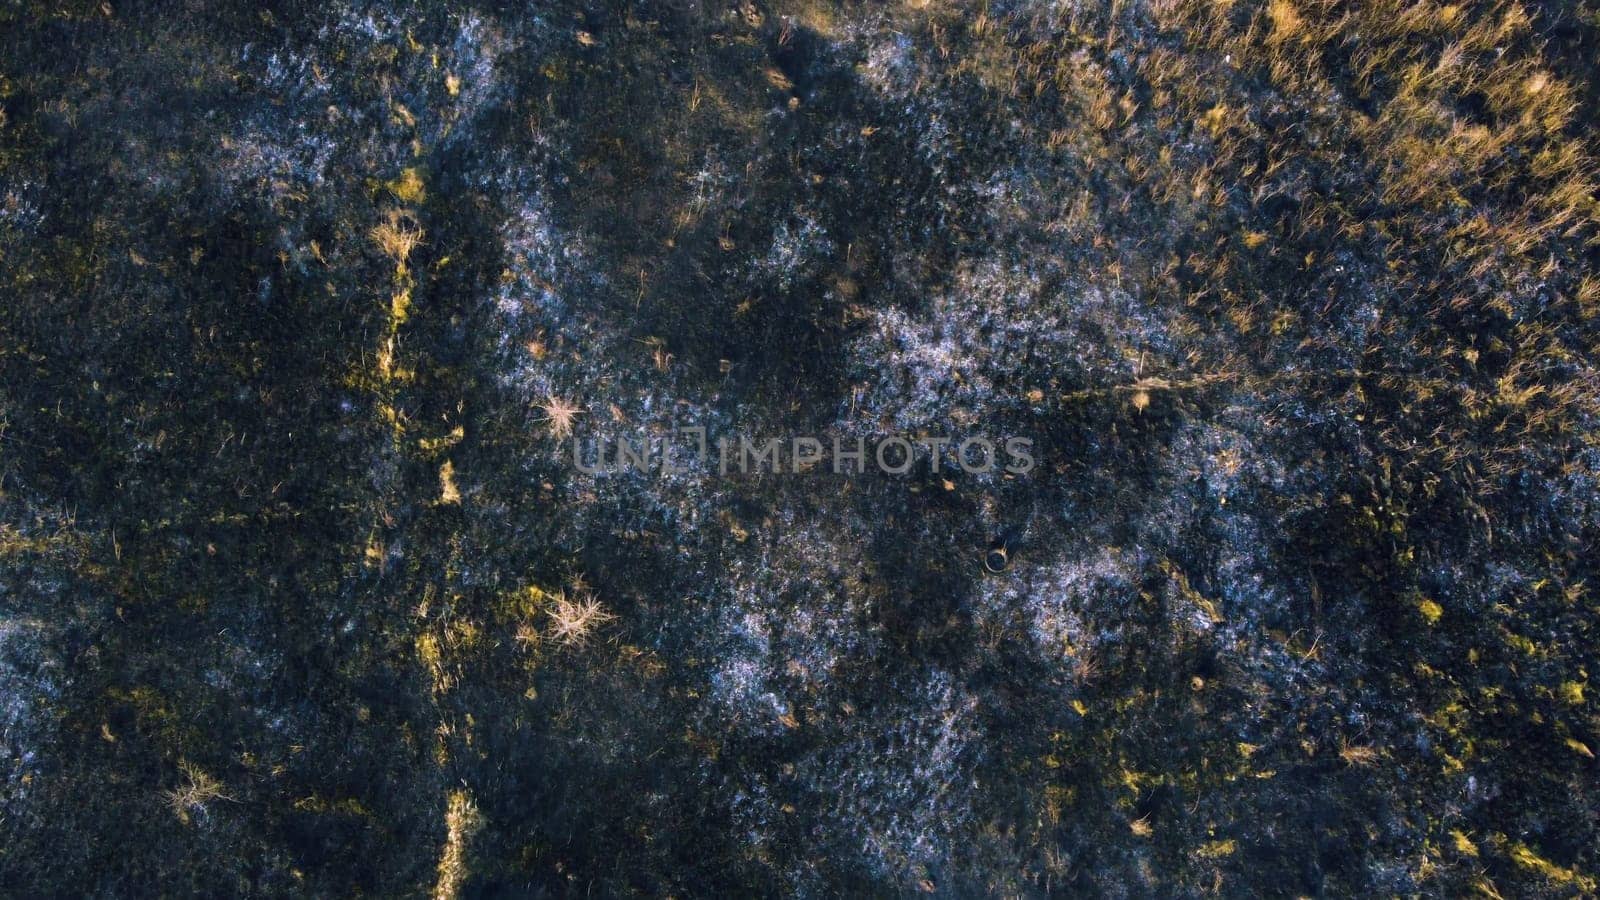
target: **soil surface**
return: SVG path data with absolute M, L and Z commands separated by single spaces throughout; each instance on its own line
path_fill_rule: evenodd
M 1596 1 L 1115 0 L 1076 2 L 160 2 L 0 1 L 0 896 L 1594 896 L 1600 876 L 1600 604 L 1600 226 Z M 779 439 L 784 471 L 724 471 L 715 453 L 641 471 L 584 472 L 577 449 L 653 440 L 686 449 L 685 427 L 731 441 Z M 906 472 L 787 466 L 795 436 L 868 448 L 901 437 L 917 448 Z M 959 443 L 1026 439 L 1033 466 L 961 466 Z

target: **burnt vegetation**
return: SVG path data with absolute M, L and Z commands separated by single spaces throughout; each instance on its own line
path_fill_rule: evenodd
M 827 3 L 795 2 L 235 4 L 8 3 L 0 19 L 0 894 L 482 895 L 1587 895 L 1597 890 L 1596 558 L 1600 540 L 1600 220 L 1595 2 L 1245 0 Z M 567 441 L 668 433 L 679 424 L 730 434 L 1032 436 L 1038 467 L 1018 477 L 917 464 L 907 476 L 583 475 Z

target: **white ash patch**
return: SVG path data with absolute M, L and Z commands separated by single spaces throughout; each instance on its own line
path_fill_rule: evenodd
M 909 35 L 894 33 L 877 38 L 867 52 L 866 59 L 858 68 L 862 81 L 886 97 L 898 99 L 908 95 L 915 80 L 918 67 L 913 55 L 913 41 Z
M 468 14 L 462 19 L 456 39 L 449 48 L 448 61 L 442 64 L 448 75 L 457 79 L 457 93 L 452 102 L 459 111 L 473 113 L 487 106 L 496 89 L 495 60 L 508 49 L 508 42 L 500 30 L 487 24 L 477 14 Z
M 724 593 L 718 619 L 703 631 L 718 637 L 704 652 L 716 660 L 712 694 L 722 708 L 719 718 L 731 719 L 762 733 L 779 727 L 778 718 L 793 711 L 791 705 L 826 692 L 842 669 L 881 650 L 877 632 L 863 625 L 867 618 L 864 595 L 848 588 L 847 573 L 838 561 L 837 547 L 858 544 L 862 541 L 824 523 L 775 523 L 785 536 L 780 548 L 764 549 L 757 557 L 736 559 L 720 577 Z
M 332 85 L 324 73 L 333 69 L 305 56 L 285 51 L 273 51 L 262 57 L 253 46 L 247 45 L 241 53 L 241 61 L 260 65 L 261 88 L 278 100 L 307 105 L 330 102 L 333 98 Z
M 524 405 L 532 470 L 554 464 L 564 471 L 575 527 L 587 523 L 589 511 L 622 505 L 647 509 L 643 530 L 697 528 L 705 494 L 715 489 L 706 482 L 717 472 L 714 452 L 701 456 L 695 435 L 679 432 L 680 427 L 704 427 L 711 436 L 730 427 L 726 414 L 717 412 L 711 398 L 684 394 L 669 364 L 660 372 L 648 345 L 634 339 L 595 310 L 591 298 L 614 290 L 594 261 L 586 235 L 557 227 L 543 189 L 525 175 L 507 174 L 503 188 L 522 191 L 522 206 L 501 228 L 507 271 L 491 298 L 497 313 L 498 342 L 504 357 L 498 381 Z M 586 467 L 603 459 L 609 469 L 616 470 L 619 441 L 645 454 L 650 472 L 629 469 L 592 474 L 582 472 L 574 458 L 574 444 Z M 553 397 L 580 407 L 569 436 L 553 435 L 540 408 Z M 670 448 L 673 472 L 662 471 L 663 448 Z M 618 372 L 616 360 L 635 360 L 636 367 Z
M 930 868 L 942 866 L 957 849 L 949 841 L 969 823 L 976 784 L 972 773 L 983 737 L 977 698 L 955 683 L 948 673 L 934 671 L 895 707 L 853 720 L 851 730 L 841 741 L 814 753 L 797 765 L 798 772 L 828 807 L 823 816 L 848 837 L 844 844 L 856 847 L 863 863 L 883 876 L 899 879 L 923 877 Z
M 1065 659 L 1073 654 L 1091 650 L 1106 636 L 1097 627 L 1115 628 L 1115 622 L 1096 623 L 1094 613 L 1107 608 L 1106 595 L 1134 593 L 1144 564 L 1139 552 L 1108 547 L 1079 546 L 1062 552 L 1044 564 L 1019 567 L 992 599 L 987 614 L 994 615 L 994 602 L 1021 609 L 1029 638 L 1045 659 Z
M 239 129 L 221 137 L 209 170 L 231 189 L 262 189 L 280 203 L 321 187 L 339 144 L 329 129 L 317 129 L 316 124 L 330 122 L 346 115 L 333 104 L 333 85 L 324 73 L 338 69 L 324 61 L 286 51 L 263 53 L 254 47 L 245 47 L 240 62 L 252 66 L 262 92 L 275 100 L 248 118 Z M 150 170 L 160 172 L 162 167 L 153 165 Z
M 231 189 L 265 187 L 267 195 L 278 201 L 290 199 L 321 186 L 337 145 L 330 136 L 312 134 L 302 125 L 294 127 L 292 134 L 275 134 L 257 129 L 243 134 L 223 138 L 217 152 L 217 162 L 213 170 Z
M 581 236 L 557 231 L 546 199 L 542 192 L 526 192 L 521 206 L 502 228 L 500 237 L 508 264 L 509 278 L 504 278 L 495 295 L 495 302 L 500 312 L 514 322 L 530 315 L 542 324 L 557 325 L 571 320 L 573 311 L 568 301 L 569 292 L 601 277 L 591 273 L 587 261 L 586 243 Z
M 719 636 L 720 656 L 709 678 L 712 701 L 720 708 L 719 721 L 758 733 L 781 731 L 779 719 L 790 712 L 789 703 L 771 688 L 771 619 L 765 611 L 743 608 L 737 604 L 725 605 L 715 627 Z
M 689 204 L 698 215 L 713 206 L 722 206 L 731 189 L 737 184 L 738 180 L 723 160 L 714 151 L 708 150 L 705 154 L 700 169 L 686 178 L 694 192 Z
M 43 644 L 47 629 L 40 621 L 25 619 L 0 619 L 0 778 L 7 787 L 3 793 L 11 802 L 25 799 L 32 776 L 38 772 L 41 761 L 39 757 L 46 721 L 42 707 L 58 697 L 59 663 L 47 655 Z
M 1090 285 L 1070 284 L 1048 288 L 1043 273 L 992 259 L 961 268 L 953 287 L 930 298 L 925 309 L 912 312 L 893 307 L 875 311 L 867 332 L 851 349 L 851 372 L 864 388 L 858 400 L 864 420 L 890 422 L 903 433 L 979 424 L 991 408 L 1022 403 L 1028 389 L 1059 390 L 1060 386 L 1029 383 L 1029 374 L 1047 369 L 1105 389 L 1134 381 L 1129 362 L 1107 344 L 1107 335 L 1147 335 L 1162 332 L 1160 320 L 1133 297 Z
M 0 198 L 0 226 L 32 231 L 42 222 L 42 215 L 37 205 L 29 196 L 37 192 L 38 186 L 31 182 L 23 181 L 17 183 Z
M 786 290 L 792 287 L 796 275 L 810 261 L 826 258 L 834 252 L 834 246 L 822 224 L 811 214 L 801 213 L 796 216 L 798 222 L 792 226 L 789 222 L 780 223 L 774 231 L 771 245 L 765 258 L 755 266 L 755 275 L 761 276 L 763 283 L 775 283 L 782 289 Z
M 1288 476 L 1280 459 L 1261 453 L 1245 431 L 1219 422 L 1188 423 L 1171 444 L 1177 469 L 1197 474 L 1204 485 L 1213 528 L 1222 533 L 1214 571 L 1217 613 L 1222 617 L 1221 627 L 1230 632 L 1292 602 L 1283 589 L 1284 577 L 1271 569 L 1270 554 L 1264 552 L 1271 544 L 1278 498 L 1288 487 Z M 1246 409 L 1232 409 L 1229 416 L 1248 423 L 1252 414 Z

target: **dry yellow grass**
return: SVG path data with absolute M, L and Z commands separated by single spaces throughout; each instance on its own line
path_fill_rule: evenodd
M 1343 744 L 1339 752 L 1340 757 L 1347 765 L 1356 766 L 1369 766 L 1377 759 L 1378 753 L 1373 747 L 1366 746 Z
M 386 214 L 383 222 L 371 229 L 369 236 L 384 254 L 394 260 L 398 265 L 403 266 L 417 246 L 422 243 L 425 233 L 411 214 L 399 209 L 391 209 Z
M 203 811 L 207 803 L 220 799 L 229 799 L 223 792 L 220 783 L 191 762 L 185 760 L 180 762 L 179 767 L 184 777 L 184 785 L 166 792 L 167 805 L 183 822 L 188 823 L 192 812 Z
M 446 840 L 437 868 L 437 881 L 433 894 L 434 900 L 452 900 L 459 896 L 461 886 L 469 872 L 467 846 L 471 838 L 482 825 L 482 818 L 473 802 L 464 790 L 455 790 L 448 795 L 445 819 L 447 833 Z
M 439 500 L 440 504 L 455 504 L 460 502 L 460 493 L 455 481 L 453 462 L 448 460 L 441 466 L 439 474 L 441 487 L 441 492 Z
M 405 203 L 418 203 L 422 201 L 426 194 L 424 182 L 417 168 L 412 167 L 404 170 L 400 177 L 388 183 L 386 187 L 395 197 Z

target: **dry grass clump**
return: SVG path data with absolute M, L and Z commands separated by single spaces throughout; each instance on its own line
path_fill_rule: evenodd
M 1346 742 L 1341 742 L 1339 753 L 1340 759 L 1350 766 L 1370 766 L 1378 759 L 1378 751 L 1371 746 L 1351 744 Z
M 615 618 L 593 595 L 586 592 L 569 595 L 566 591 L 555 594 L 545 612 L 550 620 L 549 637 L 561 646 L 583 646 L 596 630 Z
M 535 625 L 528 623 L 521 623 L 516 626 L 513 637 L 518 646 L 527 651 L 536 651 L 542 643 L 544 637 Z
M 463 790 L 454 790 L 448 796 L 445 819 L 446 829 L 446 841 L 437 868 L 437 881 L 433 894 L 434 900 L 453 900 L 459 895 L 461 886 L 469 873 L 467 846 L 471 838 L 482 826 L 482 818 L 470 797 Z
M 547 427 L 552 437 L 559 440 L 568 436 L 572 433 L 576 417 L 583 414 L 582 409 L 575 403 L 552 395 L 547 397 L 545 401 L 536 407 L 545 414 L 541 420 Z
M 416 247 L 422 243 L 425 233 L 412 214 L 401 209 L 390 209 L 381 223 L 371 229 L 369 236 L 384 254 L 396 262 L 400 266 L 404 266 L 409 257 Z
M 1596 888 L 1597 882 L 1595 878 L 1571 868 L 1561 866 L 1547 859 L 1526 844 L 1519 842 L 1509 843 L 1509 856 L 1518 867 L 1537 875 L 1550 884 L 1578 892 L 1581 895 L 1592 895 Z
M 193 812 L 204 812 L 206 804 L 219 799 L 230 800 L 223 792 L 221 783 L 186 759 L 178 764 L 185 780 L 182 785 L 166 792 L 165 796 L 168 807 L 187 825 Z
M 453 461 L 445 460 L 439 471 L 441 490 L 439 500 L 439 504 L 456 504 L 460 502 L 461 496 L 456 482 Z

